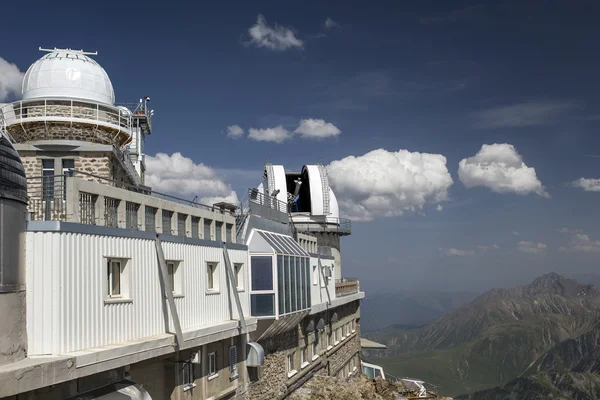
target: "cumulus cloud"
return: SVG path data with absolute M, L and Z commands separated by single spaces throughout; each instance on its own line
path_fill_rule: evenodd
M 475 113 L 474 118 L 476 127 L 484 129 L 505 128 L 512 128 L 538 126 L 551 124 L 555 121 L 558 115 L 571 108 L 573 104 L 568 102 L 550 101 L 539 101 L 537 102 L 528 102 L 492 108 Z
M 320 139 L 339 136 L 342 132 L 336 126 L 322 119 L 304 119 L 300 121 L 299 125 L 295 131 L 295 133 L 300 134 L 301 137 L 311 139 Z
M 217 174 L 214 169 L 207 166 L 202 163 L 197 164 L 191 159 L 177 152 L 170 155 L 163 153 L 158 153 L 154 156 L 146 156 L 146 184 L 157 191 L 187 197 L 198 196 L 203 204 L 211 204 L 218 201 L 227 201 L 234 204 L 239 202 L 236 194 L 229 184 L 225 183 Z
M 436 207 L 436 211 L 440 212 L 443 211 L 443 205 L 439 204 Z
M 397 216 L 421 210 L 425 204 L 442 202 L 448 199 L 448 190 L 453 182 L 446 165 L 446 159 L 443 155 L 413 152 L 406 150 L 392 152 L 382 149 L 377 149 L 359 157 L 351 156 L 332 162 L 327 167 L 330 184 L 335 192 L 343 213 L 356 220 L 368 220 L 381 216 Z
M 250 128 L 248 138 L 257 141 L 274 142 L 279 144 L 284 142 L 286 140 L 291 139 L 292 133 L 283 127 L 284 126 L 279 125 L 279 126 L 272 128 L 258 129 L 254 128 Z
M 536 243 L 529 241 L 520 241 L 517 246 L 517 250 L 523 253 L 532 254 L 537 255 L 543 253 L 547 250 L 547 246 L 545 244 L 541 243 Z
M 584 178 L 582 177 L 572 182 L 572 186 L 583 189 L 585 191 L 596 192 L 600 192 L 600 179 Z
M 264 47 L 272 50 L 283 51 L 292 48 L 303 48 L 303 41 L 297 38 L 292 29 L 276 25 L 269 25 L 263 15 L 259 14 L 257 18 L 257 23 L 248 29 L 251 39 L 251 43 L 259 47 Z
M 335 21 L 329 17 L 327 17 L 324 23 L 324 27 L 327 29 L 331 29 L 339 26 L 339 24 Z
M 472 250 L 465 250 L 453 248 L 450 248 L 446 250 L 445 254 L 449 256 L 457 256 L 461 257 L 468 256 L 472 256 L 476 253 Z
M 226 128 L 227 136 L 231 138 L 236 139 L 243 137 L 244 133 L 244 129 L 237 125 L 231 125 Z
M 560 248 L 560 251 L 564 252 L 583 253 L 600 253 L 600 240 L 594 240 L 589 237 L 589 235 L 578 231 L 569 230 L 570 233 L 576 232 L 572 236 L 570 241 L 568 245 Z
M 9 96 L 20 97 L 21 93 L 22 83 L 24 75 L 16 65 L 11 63 L 0 57 L 0 102 L 8 100 Z
M 458 175 L 462 183 L 468 188 L 481 186 L 486 187 L 497 193 L 512 193 L 523 195 L 534 193 L 546 198 L 550 197 L 536 175 L 535 168 L 529 167 L 525 164 L 513 145 L 506 144 L 484 144 L 479 152 L 472 157 L 461 160 L 459 164 Z
M 516 236 L 520 236 L 520 232 L 516 231 L 513 231 L 512 234 Z

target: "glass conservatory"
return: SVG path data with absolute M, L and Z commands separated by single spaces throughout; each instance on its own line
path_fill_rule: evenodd
M 249 239 L 250 261 L 250 275 L 251 315 L 260 318 L 276 318 L 300 311 L 310 309 L 311 305 L 310 294 L 310 282 L 309 255 L 291 236 L 258 230 L 254 230 Z

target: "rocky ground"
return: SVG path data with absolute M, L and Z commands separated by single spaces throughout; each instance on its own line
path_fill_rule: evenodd
M 407 399 L 402 394 L 405 390 L 401 383 L 391 383 L 380 378 L 371 379 L 364 375 L 359 374 L 348 378 L 341 378 L 322 376 L 316 377 L 307 383 L 290 397 L 291 400 L 348 400 L 352 399 L 379 400 L 396 400 Z M 441 397 L 437 400 L 453 400 L 448 397 Z

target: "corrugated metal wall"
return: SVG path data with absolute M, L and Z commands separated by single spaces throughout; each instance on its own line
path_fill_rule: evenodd
M 170 324 L 169 330 L 173 331 L 172 321 L 167 321 L 164 312 L 169 309 L 160 289 L 160 276 L 154 240 L 54 232 L 27 232 L 27 317 L 30 355 L 57 354 L 106 345 L 164 333 L 166 329 L 165 322 Z M 222 248 L 176 243 L 162 242 L 166 260 L 179 260 L 182 273 L 183 297 L 175 300 L 181 323 L 184 331 L 230 320 L 229 293 Z M 106 303 L 106 257 L 128 259 L 125 269 L 129 269 L 129 289 L 131 302 L 117 303 Z M 219 294 L 206 294 L 207 282 L 206 262 L 218 262 Z M 248 285 L 248 253 L 242 250 L 229 250 L 231 262 L 243 264 L 243 278 L 246 290 Z M 249 316 L 249 290 L 239 293 L 245 315 Z M 238 317 L 234 299 L 230 298 L 234 318 Z

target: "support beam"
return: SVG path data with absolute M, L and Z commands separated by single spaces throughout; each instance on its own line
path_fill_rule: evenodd
M 183 336 L 179 318 L 174 299 L 173 294 L 168 288 L 167 281 L 169 280 L 167 267 L 160 239 L 159 234 L 156 234 L 155 242 L 158 262 L 163 284 L 162 287 L 165 288 L 165 293 L 167 297 L 168 302 L 176 333 L 175 333 L 177 341 L 177 347 L 181 348 L 183 344 Z
M 247 333 L 247 329 L 244 315 L 240 300 L 239 295 L 237 288 L 237 282 L 235 282 L 235 276 L 231 262 L 229 256 L 227 247 L 225 242 L 223 242 L 223 251 L 226 270 L 229 279 L 230 288 L 233 294 L 238 312 L 239 319 L 241 325 L 242 333 Z
M 331 303 L 331 298 L 328 286 L 328 282 L 324 275 L 323 269 L 321 261 L 321 259 L 319 256 L 318 260 L 318 264 L 320 272 L 321 270 L 321 275 L 325 284 L 326 291 L 328 299 L 327 305 L 328 307 Z

